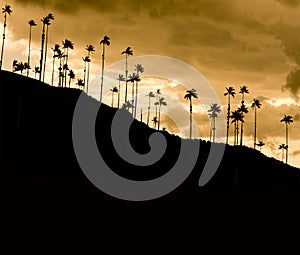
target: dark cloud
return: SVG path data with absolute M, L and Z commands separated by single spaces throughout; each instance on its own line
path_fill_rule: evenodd
M 299 97 L 298 96 L 300 89 L 300 69 L 299 68 L 292 70 L 288 75 L 286 80 L 286 84 L 283 86 L 283 90 L 289 90 L 295 97 Z
M 283 5 L 287 6 L 292 7 L 298 6 L 300 4 L 300 0 L 276 0 Z
M 295 114 L 294 119 L 295 121 L 299 121 L 300 119 L 300 114 Z

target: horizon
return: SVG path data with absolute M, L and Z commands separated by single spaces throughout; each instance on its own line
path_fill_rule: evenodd
M 75 45 L 74 51 L 70 51 L 70 64 L 76 75 L 76 80 L 83 77 L 83 66 L 82 59 L 86 54 L 84 49 L 87 44 L 95 45 L 96 51 L 91 57 L 91 79 L 101 74 L 101 49 L 98 41 L 105 35 L 109 35 L 112 45 L 106 48 L 106 68 L 124 59 L 120 52 L 130 45 L 134 52 L 134 57 L 154 54 L 176 58 L 196 68 L 210 83 L 218 95 L 225 115 L 227 106 L 227 98 L 223 96 L 226 87 L 231 86 L 235 87 L 237 95 L 232 102 L 232 110 L 240 104 L 241 97 L 238 92 L 241 85 L 246 85 L 251 93 L 245 96 L 245 102 L 250 111 L 245 118 L 245 145 L 253 148 L 253 112 L 249 106 L 253 98 L 259 99 L 263 106 L 258 112 L 258 141 L 262 140 L 266 145 L 262 148 L 262 153 L 281 160 L 281 152 L 278 148 L 285 140 L 285 127 L 280 121 L 285 114 L 293 116 L 295 122 L 290 125 L 289 156 L 289 164 L 300 168 L 299 150 L 300 142 L 299 122 L 300 116 L 299 90 L 300 84 L 298 80 L 300 40 L 293 34 L 300 30 L 300 22 L 296 19 L 300 13 L 300 1 L 269 0 L 262 3 L 258 1 L 245 1 L 243 6 L 240 0 L 224 1 L 218 5 L 213 1 L 179 1 L 186 4 L 164 5 L 158 1 L 150 4 L 141 3 L 137 11 L 131 6 L 122 11 L 123 1 L 118 2 L 121 9 L 116 11 L 108 8 L 101 12 L 101 2 L 81 8 L 80 0 L 74 7 L 66 11 L 65 6 L 41 4 L 37 1 L 5 1 L 12 6 L 13 12 L 8 18 L 7 35 L 3 66 L 3 70 L 11 70 L 13 58 L 26 63 L 28 47 L 28 19 L 34 19 L 39 25 L 33 29 L 33 35 L 31 59 L 31 68 L 39 64 L 41 25 L 39 20 L 49 12 L 54 12 L 55 18 L 50 27 L 47 64 L 46 82 L 51 81 L 52 47 L 66 38 L 70 39 Z M 148 86 L 153 91 L 159 87 L 166 95 L 180 94 L 177 99 L 186 106 L 181 115 L 186 129 L 188 124 L 188 104 L 183 98 L 185 90 L 185 84 L 177 84 L 175 93 L 172 81 L 165 80 L 163 86 L 155 84 L 157 77 L 150 79 L 141 75 L 141 93 L 146 93 Z M 209 138 L 209 121 L 200 104 L 195 104 L 194 113 L 201 139 Z M 173 130 L 176 135 L 176 127 L 169 121 L 163 119 L 161 127 L 166 126 L 168 131 Z M 95 99 L 99 94 L 99 86 L 95 85 L 91 94 Z M 130 57 L 130 74 L 135 66 L 134 58 Z M 101 15 L 106 18 L 103 25 L 97 25 L 101 19 Z M 233 127 L 231 124 L 231 138 L 229 142 L 232 146 Z M 222 13 L 230 10 L 231 18 Z M 171 114 L 166 106 L 166 115 Z M 185 9 L 190 17 L 182 13 Z M 185 29 L 185 24 L 189 24 L 189 29 Z M 81 36 L 77 28 L 84 32 Z M 90 35 L 91 39 L 86 39 L 86 34 Z M 0 28 L 4 27 L 1 19 Z M 145 109 L 145 102 L 140 105 Z M 111 97 L 107 99 L 108 106 Z M 199 13 L 205 14 L 200 18 Z

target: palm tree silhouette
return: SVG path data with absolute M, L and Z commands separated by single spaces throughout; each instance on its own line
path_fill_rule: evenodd
M 65 65 L 64 72 L 64 84 L 66 87 L 67 76 L 67 72 L 68 68 L 66 68 L 68 65 L 69 53 L 69 49 L 74 49 L 74 45 L 70 40 L 66 39 L 61 43 L 63 44 L 63 48 L 65 52 L 64 51 L 65 61 L 64 67 Z
M 160 126 L 161 112 L 161 106 L 167 106 L 167 103 L 165 102 L 165 98 L 162 97 L 158 99 L 160 100 L 154 104 L 156 105 L 157 104 L 159 109 L 158 112 L 158 130 L 160 130 Z
M 46 16 L 42 18 L 41 21 L 43 25 L 42 27 L 42 31 L 41 48 L 40 65 L 40 69 L 39 80 L 42 81 L 43 71 L 44 54 L 45 40 L 45 29 L 47 24 L 50 24 L 50 20 L 49 20 L 48 16 Z
M 249 111 L 247 107 L 246 107 L 244 103 L 242 103 L 242 104 L 238 109 L 238 110 L 244 117 Z M 240 146 L 244 145 L 243 144 L 243 140 L 244 122 L 241 122 L 241 127 L 240 142 Z
M 109 90 L 112 92 L 112 102 L 111 107 L 114 107 L 114 94 L 117 93 L 118 93 L 118 88 L 117 87 L 113 87 L 113 88 Z
M 226 87 L 226 94 L 225 92 L 224 96 L 228 96 L 228 101 L 227 118 L 227 131 L 226 140 L 226 144 L 228 144 L 229 133 L 230 121 L 229 123 L 230 117 L 230 113 L 231 109 L 229 108 L 231 108 L 230 101 L 231 95 L 234 99 L 234 97 L 236 93 L 235 94 L 235 89 L 232 87 Z
M 2 70 L 3 59 L 4 51 L 4 47 L 6 34 L 7 20 L 7 14 L 11 16 L 12 10 L 10 5 L 6 5 L 2 8 L 2 12 L 4 15 L 4 24 L 3 37 L 2 46 L 1 55 L 0 66 L 0 70 Z
M 90 68 L 91 58 L 91 53 L 95 52 L 95 47 L 92 45 L 87 45 L 86 49 L 88 52 L 88 56 L 90 60 L 88 63 L 87 68 L 87 75 L 85 79 L 86 83 L 86 92 L 88 95 L 89 83 Z
M 26 62 L 24 64 L 24 70 L 28 70 L 27 71 L 31 69 L 30 65 Z
M 159 122 L 156 116 L 152 119 L 153 123 L 153 126 L 156 130 L 157 123 Z
M 159 89 L 158 89 L 156 91 L 156 104 L 155 102 L 156 110 L 156 115 L 154 116 L 158 117 L 158 102 L 161 94 L 161 90 Z
M 133 51 L 132 51 L 131 47 L 127 47 L 126 50 L 124 50 L 121 54 L 121 55 L 125 54 L 126 58 L 126 62 L 125 77 L 126 84 L 125 91 L 125 103 L 127 100 L 127 95 L 128 85 L 127 87 L 128 83 L 128 57 L 131 55 L 133 55 Z
M 128 99 L 124 104 L 123 102 L 122 109 L 128 110 L 129 112 L 130 108 L 131 108 L 135 107 L 133 105 L 133 103 L 132 105 Z
M 184 97 L 184 99 L 189 100 L 190 104 L 190 140 L 192 136 L 192 98 L 195 97 L 193 98 L 198 98 L 198 96 L 195 89 L 191 88 L 193 89 L 187 91 L 187 93 Z
M 48 41 L 49 31 L 49 27 L 51 24 L 51 19 L 53 22 L 54 18 L 54 15 L 52 13 L 48 13 L 47 17 L 48 21 L 46 24 L 46 30 L 45 47 L 44 63 L 43 74 L 43 83 L 45 79 L 46 65 L 47 58 L 48 46 Z
M 38 66 L 35 66 L 34 70 L 33 71 L 35 74 L 35 78 L 36 80 L 36 75 L 39 74 L 40 71 Z
M 262 148 L 262 147 L 266 144 L 262 141 L 259 141 L 259 143 L 255 144 L 260 147 L 260 152 Z
M 60 46 L 59 44 L 55 44 L 54 48 L 52 48 L 53 54 L 52 72 L 51 86 L 52 85 L 53 87 L 54 81 L 54 77 L 55 63 L 55 59 L 59 57 L 61 53 Z
M 70 70 L 68 75 L 69 77 L 69 89 L 71 86 L 72 79 L 73 81 L 75 78 L 75 74 L 73 70 Z
M 30 67 L 31 51 L 31 47 L 32 31 L 32 27 L 37 26 L 36 22 L 33 20 L 29 20 L 28 23 L 30 28 L 29 31 L 29 43 L 28 54 L 28 58 L 27 62 Z M 30 69 L 28 69 L 27 72 L 27 76 L 28 78 L 29 74 Z
M 239 122 L 244 122 L 244 116 L 240 111 L 236 110 L 237 111 L 233 111 L 230 117 L 232 120 L 231 124 L 232 123 L 234 123 L 235 127 L 234 136 L 234 145 L 238 145 L 239 128 Z
M 284 162 L 284 150 L 287 150 L 288 148 L 289 147 L 284 144 L 282 144 L 279 146 L 279 150 L 283 151 L 282 152 L 282 162 Z
M 256 144 L 257 130 L 257 109 L 260 109 L 261 108 L 261 104 L 259 100 L 257 99 L 253 99 L 253 101 L 251 106 L 252 110 L 253 108 L 255 112 L 254 129 L 254 149 L 256 148 Z
M 59 81 L 58 85 L 59 87 L 63 87 L 63 79 L 64 75 L 63 70 L 63 63 L 65 56 L 65 55 L 61 50 L 57 52 L 57 56 L 59 60 L 59 69 L 58 67 L 59 73 Z
M 78 79 L 76 85 L 78 85 L 80 90 L 81 87 L 83 91 L 85 85 L 82 79 Z
M 293 124 L 293 117 L 290 115 L 284 115 L 284 116 L 281 120 L 281 122 L 284 122 L 286 126 L 286 165 L 288 162 L 288 127 L 292 122 Z
M 149 94 L 145 96 L 148 96 L 149 98 L 148 110 L 147 119 L 147 126 L 149 126 L 150 114 L 151 102 L 151 98 L 155 98 L 155 94 L 153 92 L 149 92 Z
M 248 87 L 244 85 L 245 86 L 241 86 L 240 89 L 239 93 L 242 94 L 242 99 L 241 103 L 244 104 L 244 100 L 245 94 L 249 94 L 249 92 Z
M 133 94 L 134 92 L 134 84 L 141 81 L 139 76 L 136 74 L 134 73 L 128 76 L 128 81 L 132 83 L 132 86 L 133 90 L 132 88 Z M 134 106 L 134 94 L 132 96 L 132 103 Z M 134 118 L 134 108 L 136 107 L 132 108 L 132 114 Z
M 109 37 L 105 35 L 103 39 L 99 43 L 103 45 L 102 52 L 102 71 L 101 80 L 100 97 L 100 103 L 102 103 L 103 84 L 104 72 L 105 56 L 105 46 L 109 46 L 110 44 L 110 39 Z
M 210 119 L 211 117 L 212 122 L 210 134 L 210 142 L 212 137 L 213 138 L 213 142 L 215 142 L 216 134 L 216 123 L 215 121 L 218 116 L 218 113 L 222 112 L 221 111 L 221 110 L 220 106 L 216 103 L 215 103 L 211 105 L 209 111 L 208 109 L 209 115 Z
M 118 108 L 120 108 L 120 94 L 121 86 L 121 82 L 124 82 L 125 80 L 124 75 L 120 74 L 119 74 L 117 78 L 118 82 L 119 80 L 118 96 Z
M 13 60 L 13 72 L 17 72 L 20 71 L 20 74 L 23 75 L 23 72 L 26 68 L 25 64 L 22 62 L 18 62 L 17 60 Z
M 84 84 L 88 83 L 87 82 L 87 73 L 86 75 L 87 71 L 88 67 L 87 67 L 88 65 L 91 61 L 89 57 L 90 56 L 85 56 L 87 57 L 83 58 L 84 64 Z M 86 86 L 87 90 L 88 92 L 88 86 Z
M 135 100 L 135 107 L 134 114 L 134 118 L 136 118 L 137 103 L 138 89 L 138 81 L 136 81 L 136 85 Z M 144 72 L 144 66 L 143 68 L 142 64 L 137 64 L 136 66 L 135 64 L 135 69 L 137 73 L 137 76 L 139 76 L 139 74 Z

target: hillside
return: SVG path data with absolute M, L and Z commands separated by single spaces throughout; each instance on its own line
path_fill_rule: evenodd
M 64 190 L 71 190 L 82 193 L 91 192 L 100 197 L 110 198 L 98 190 L 86 179 L 77 162 L 73 148 L 72 139 L 72 121 L 74 108 L 81 91 L 76 89 L 68 89 L 52 87 L 32 79 L 8 72 L 1 71 L 0 76 L 1 98 L 1 176 L 2 187 L 11 188 L 12 183 L 18 183 L 17 190 L 32 191 L 38 188 L 50 194 L 57 185 Z M 245 147 L 239 147 L 227 146 L 224 157 L 217 172 L 210 182 L 204 188 L 199 188 L 197 184 L 208 155 L 210 143 L 205 141 L 201 141 L 199 158 L 192 173 L 179 189 L 169 194 L 167 198 L 179 196 L 184 197 L 202 196 L 206 191 L 224 189 L 231 191 L 248 188 L 279 190 L 294 189 L 298 190 L 300 186 L 300 171 L 277 160 L 267 157 L 258 151 Z M 180 138 L 162 131 L 168 142 L 166 152 L 162 158 L 152 166 L 141 168 L 131 165 L 119 157 L 114 150 L 110 136 L 111 122 L 116 110 L 104 105 L 99 112 L 96 127 L 96 134 L 98 147 L 104 158 L 115 172 L 124 177 L 134 180 L 149 180 L 161 176 L 169 170 L 174 164 L 180 149 Z M 155 131 L 142 123 L 135 120 L 130 129 L 130 138 L 133 148 L 138 152 L 143 154 L 149 151 L 148 137 Z M 98 102 L 90 97 L 86 96 L 85 100 L 87 104 L 98 104 Z M 122 114 L 126 118 L 132 118 L 125 110 Z M 24 188 L 25 179 L 27 183 Z

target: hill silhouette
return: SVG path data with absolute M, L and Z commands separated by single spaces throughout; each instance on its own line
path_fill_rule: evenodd
M 29 197 L 35 201 L 43 197 L 43 201 L 47 198 L 51 200 L 59 199 L 60 201 L 97 200 L 119 207 L 125 203 L 105 194 L 93 186 L 84 175 L 77 162 L 72 143 L 72 120 L 75 106 L 82 90 L 52 87 L 39 81 L 9 72 L 3 71 L 0 74 L 1 102 L 1 189 L 7 196 L 7 200 L 21 196 Z M 298 194 L 300 185 L 300 171 L 273 158 L 269 158 L 258 151 L 250 148 L 227 146 L 225 152 L 224 157 L 217 172 L 210 182 L 204 187 L 198 187 L 198 181 L 206 161 L 211 143 L 205 141 L 201 141 L 199 158 L 193 171 L 184 183 L 176 190 L 162 198 L 151 202 L 155 206 L 174 201 L 184 203 L 188 201 L 209 200 L 211 196 L 217 196 L 227 194 L 233 194 L 237 191 L 247 191 L 250 195 L 254 189 L 259 196 L 273 192 L 284 192 L 288 191 L 294 194 Z M 96 134 L 98 147 L 101 154 L 113 171 L 122 176 L 134 180 L 149 180 L 161 176 L 169 170 L 175 162 L 180 150 L 180 137 L 162 131 L 168 142 L 166 152 L 162 158 L 152 166 L 140 168 L 129 164 L 118 156 L 112 144 L 110 133 L 111 123 L 116 110 L 105 105 L 101 105 L 96 124 Z M 156 131 L 138 121 L 134 121 L 130 129 L 130 140 L 134 149 L 140 153 L 147 153 L 150 149 L 148 141 L 151 134 Z M 89 96 L 85 96 L 85 103 L 90 104 L 99 104 L 99 102 Z M 132 116 L 124 109 L 122 113 L 126 119 Z

